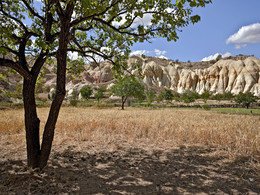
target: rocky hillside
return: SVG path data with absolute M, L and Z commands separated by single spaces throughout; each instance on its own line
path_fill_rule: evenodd
M 181 93 L 187 90 L 195 91 L 202 94 L 206 90 L 210 91 L 213 93 L 219 93 L 230 92 L 237 95 L 240 91 L 244 93 L 249 91 L 256 95 L 256 96 L 260 96 L 260 60 L 252 56 L 246 56 L 248 57 L 222 59 L 211 65 L 207 64 L 203 65 L 196 63 L 200 68 L 194 67 L 191 63 L 189 69 L 187 66 L 183 68 L 181 65 L 175 62 L 170 62 L 166 65 L 162 65 L 153 61 L 147 63 L 143 62 L 143 67 L 144 81 L 147 85 L 151 86 L 166 87 L 178 92 Z
M 148 57 L 144 58 L 140 56 L 133 56 L 128 61 L 128 65 L 141 64 L 144 78 L 143 80 L 146 85 L 152 87 L 168 88 L 181 93 L 187 90 L 195 91 L 199 93 L 202 93 L 207 90 L 215 94 L 218 93 L 230 92 L 237 95 L 240 91 L 244 93 L 249 91 L 258 96 L 260 96 L 260 60 L 252 56 L 239 56 L 222 59 L 216 62 L 213 61 L 209 62 L 195 62 L 191 63 L 177 62 L 158 58 Z M 69 91 L 75 86 L 79 88 L 83 85 L 87 85 L 93 83 L 110 83 L 113 79 L 113 75 L 111 71 L 111 65 L 108 63 L 103 63 L 98 67 L 90 67 L 82 74 L 82 78 L 68 83 L 67 87 Z M 132 74 L 137 74 L 137 70 L 131 70 Z
M 128 63 L 130 67 L 138 64 L 142 69 L 143 76 L 143 81 L 147 86 L 160 89 L 168 88 L 180 93 L 181 93 L 187 90 L 195 91 L 199 93 L 202 93 L 207 90 L 215 94 L 218 93 L 230 92 L 237 95 L 240 92 L 251 92 L 255 95 L 260 97 L 260 60 L 252 56 L 240 56 L 224 58 L 218 61 L 202 62 L 197 62 L 187 63 L 151 57 L 133 56 L 128 59 Z M 67 94 L 70 95 L 74 89 L 79 90 L 85 86 L 91 86 L 95 88 L 102 86 L 110 86 L 114 81 L 114 76 L 111 70 L 112 65 L 108 62 L 103 62 L 98 65 L 93 64 L 85 66 L 85 71 L 80 76 L 75 79 L 71 79 L 68 77 L 66 86 Z M 54 90 L 56 79 L 55 70 L 55 66 L 48 65 L 45 73 L 45 77 L 41 79 L 40 87 L 43 89 L 38 92 L 43 94 L 41 96 L 47 98 L 47 94 L 52 92 Z M 8 82 L 0 78 L 0 101 L 4 91 L 9 90 L 15 90 L 19 79 L 21 84 L 21 80 L 16 76 L 12 76 Z M 133 74 L 137 74 L 137 70 L 129 67 L 128 71 Z

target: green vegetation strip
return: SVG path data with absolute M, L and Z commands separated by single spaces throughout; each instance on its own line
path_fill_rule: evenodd
M 210 110 L 215 111 L 216 111 L 227 114 L 238 114 L 253 115 L 260 115 L 260 108 L 254 108 L 250 109 L 249 107 L 249 109 L 243 108 L 213 108 Z

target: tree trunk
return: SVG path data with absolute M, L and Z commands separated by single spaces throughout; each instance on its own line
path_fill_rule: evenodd
M 61 32 L 59 38 L 59 47 L 56 55 L 57 61 L 57 70 L 56 93 L 50 109 L 49 115 L 45 126 L 43 136 L 41 148 L 40 163 L 40 169 L 43 169 L 47 164 L 51 150 L 54 134 L 55 127 L 58 117 L 61 106 L 66 93 L 65 87 L 66 81 L 66 75 L 67 53 L 67 47 L 69 40 L 68 41 L 69 33 L 69 23 L 71 21 L 66 19 L 62 20 L 61 27 Z
M 25 119 L 26 138 L 27 150 L 27 162 L 29 167 L 35 168 L 39 167 L 40 147 L 39 135 L 39 131 L 40 121 L 37 115 L 36 109 L 35 96 L 35 84 L 36 80 L 28 80 L 24 79 L 23 88 L 24 107 Z
M 127 99 L 127 96 L 122 96 L 122 102 L 121 109 L 124 110 L 124 105 Z

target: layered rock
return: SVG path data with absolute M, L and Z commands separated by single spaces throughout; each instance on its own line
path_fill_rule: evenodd
M 218 93 L 230 92 L 234 94 L 241 92 L 245 93 L 251 91 L 255 96 L 260 96 L 260 60 L 252 56 L 250 56 L 245 59 L 238 60 L 232 59 L 224 59 L 220 60 L 211 66 L 205 68 L 195 69 L 191 69 L 181 68 L 177 63 L 169 62 L 168 65 L 161 65 L 152 61 L 143 64 L 144 81 L 147 85 L 152 86 L 165 87 L 181 93 L 187 90 L 195 91 L 201 94 L 202 93 L 207 90 L 215 94 Z
M 139 74 L 135 67 L 139 65 L 142 69 L 143 76 L 143 81 L 147 86 L 165 88 L 171 89 L 179 93 L 182 93 L 187 90 L 195 91 L 201 94 L 205 91 L 210 91 L 214 94 L 228 92 L 235 94 L 242 92 L 244 93 L 250 91 L 255 95 L 260 97 L 260 60 L 252 56 L 243 56 L 231 57 L 219 60 L 214 64 L 211 62 L 202 62 L 186 63 L 150 57 L 143 58 L 140 56 L 133 56 L 127 60 L 129 67 L 128 72 L 132 70 L 132 74 Z M 98 65 L 86 65 L 85 70 L 80 76 L 72 80 L 68 76 L 66 87 L 67 92 L 68 95 L 72 93 L 73 89 L 79 90 L 85 86 L 90 86 L 97 88 L 100 86 L 108 86 L 114 82 L 114 75 L 111 70 L 112 66 L 109 62 L 103 62 Z M 56 84 L 56 76 L 53 70 L 54 66 L 49 66 L 46 70 L 46 74 L 44 78 L 42 78 L 42 82 L 46 88 L 54 88 Z M 16 82 L 23 81 L 14 75 L 9 81 L 9 83 L 0 80 L 0 90 L 14 90 Z M 1 71 L 6 71 L 3 68 Z

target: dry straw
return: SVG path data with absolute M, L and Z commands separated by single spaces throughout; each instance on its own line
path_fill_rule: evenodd
M 156 110 L 127 108 L 127 110 L 122 111 L 117 108 L 102 109 L 86 108 L 68 108 L 66 107 L 61 109 L 60 115 L 56 127 L 56 132 L 54 145 L 69 144 L 77 143 L 79 147 L 85 143 L 97 144 L 105 149 L 112 146 L 118 148 L 127 146 L 136 147 L 155 147 L 165 149 L 182 145 L 200 145 L 219 148 L 218 149 L 228 155 L 230 158 L 249 157 L 256 160 L 260 160 L 260 117 L 248 115 L 230 115 L 207 111 L 184 110 L 164 109 Z M 0 130 L 1 140 L 7 141 L 13 143 L 24 140 L 23 110 L 9 110 L 7 111 L 0 111 L 1 116 L 0 121 Z M 48 112 L 48 108 L 39 108 L 39 116 L 41 120 L 41 129 L 43 129 L 43 125 L 46 120 Z

